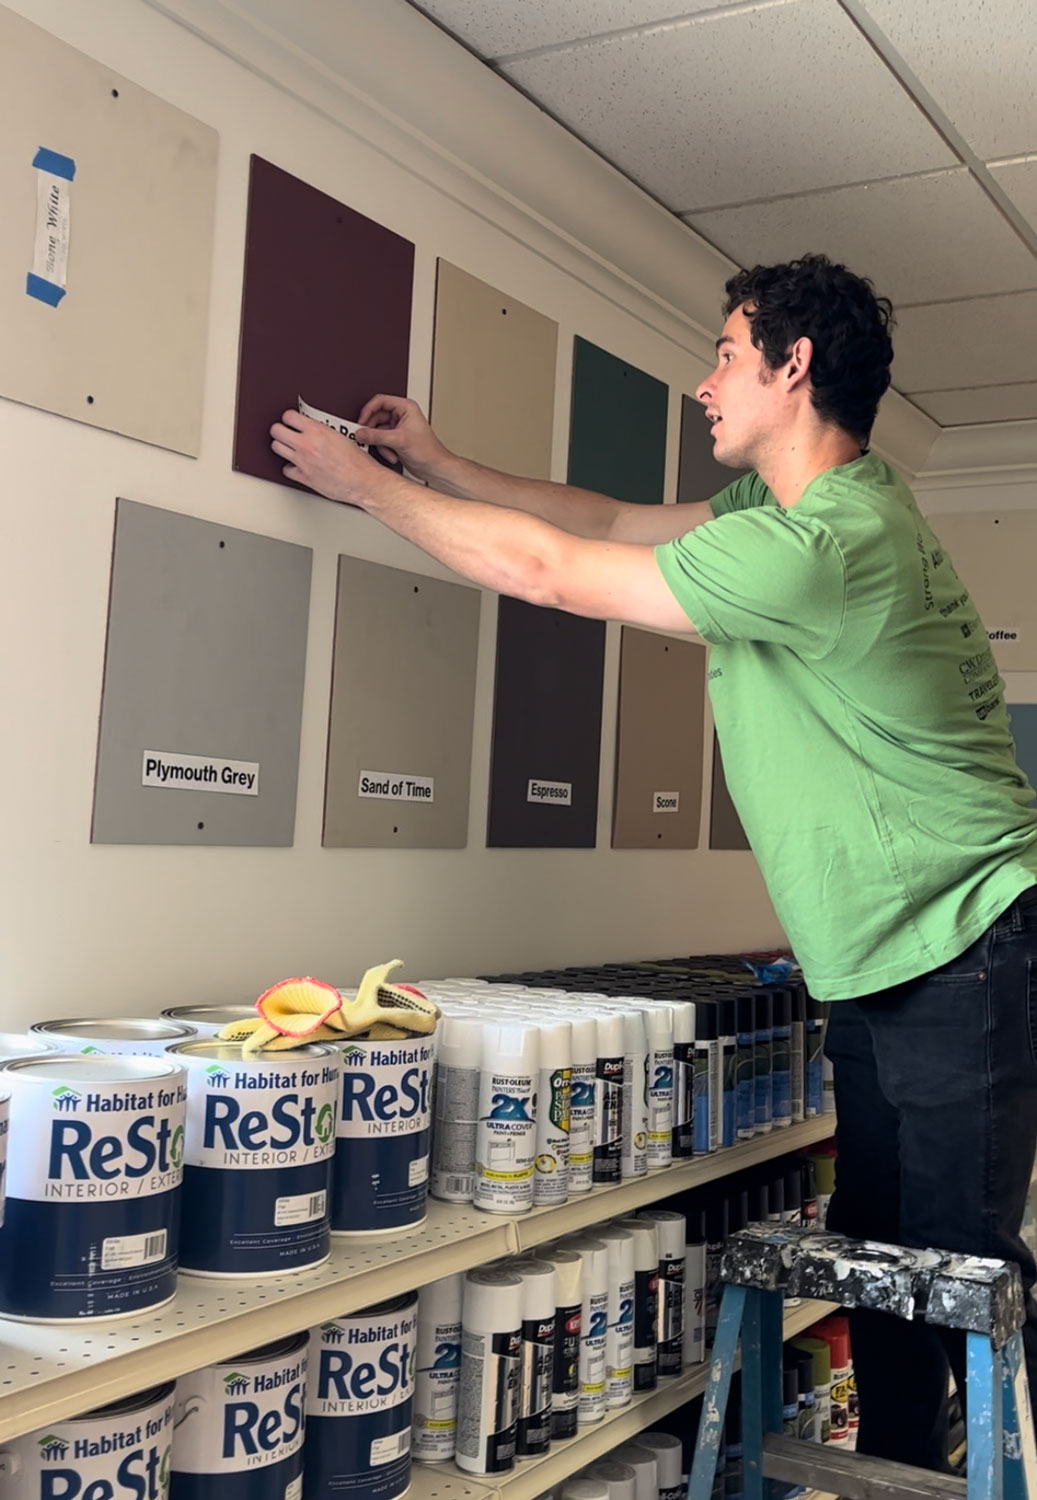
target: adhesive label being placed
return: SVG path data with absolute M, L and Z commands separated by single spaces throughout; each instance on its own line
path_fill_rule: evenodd
M 26 294 L 55 308 L 66 295 L 70 229 L 70 189 L 76 170 L 75 161 L 66 155 L 40 147 L 31 163 L 36 170 L 36 219 L 32 269 L 27 277 Z
M 527 787 L 527 802 L 535 804 L 552 804 L 562 806 L 572 806 L 572 784 L 530 778 Z
M 357 796 L 363 799 L 377 799 L 410 802 L 434 802 L 434 777 L 403 775 L 385 771 L 361 770 L 359 779 Z
M 653 795 L 653 804 L 652 809 L 653 813 L 677 813 L 679 809 L 680 796 L 679 792 L 665 792 L 655 791 Z
M 405 473 L 402 463 L 398 458 L 390 459 L 377 449 L 357 441 L 356 434 L 359 424 L 309 405 L 299 395 L 298 406 L 300 414 L 331 428 L 346 437 L 383 466 L 399 474 Z
M 214 757 L 190 755 L 146 749 L 143 753 L 141 785 L 145 786 L 258 796 L 260 763 L 248 763 Z

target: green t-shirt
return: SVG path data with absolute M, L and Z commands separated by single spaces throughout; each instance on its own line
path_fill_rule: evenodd
M 709 686 L 729 787 L 777 912 L 813 994 L 827 1000 L 865 995 L 925 973 L 963 952 L 1037 876 L 1037 821 L 1032 790 L 1016 762 L 1000 676 L 975 606 L 903 480 L 874 453 L 819 475 L 794 506 L 782 509 L 757 474 L 739 479 L 710 502 L 716 518 L 655 551 L 664 578 L 701 636 L 712 645 Z

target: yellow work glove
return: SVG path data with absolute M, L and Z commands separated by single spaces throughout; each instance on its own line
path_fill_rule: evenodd
M 440 1009 L 413 987 L 388 984 L 388 976 L 403 964 L 398 960 L 366 971 L 355 996 L 310 977 L 283 980 L 269 989 L 256 1001 L 257 1017 L 227 1024 L 219 1034 L 221 1040 L 242 1041 L 244 1057 L 265 1050 L 286 1050 L 313 1042 L 329 1040 L 335 1041 L 364 1034 L 376 1039 L 399 1039 L 412 1034 L 430 1034 L 435 1028 Z

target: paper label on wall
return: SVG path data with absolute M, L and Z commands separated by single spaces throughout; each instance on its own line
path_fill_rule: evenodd
M 566 806 L 572 806 L 572 784 L 534 779 L 529 779 L 527 789 L 527 802 L 538 804 L 552 804 Z
M 401 774 L 375 770 L 361 770 L 357 794 L 359 798 L 430 803 L 434 801 L 434 777 Z
M 653 804 L 652 809 L 653 813 L 677 813 L 679 809 L 680 793 L 675 791 L 669 792 L 657 792 L 653 793 Z
M 993 644 L 1004 643 L 1018 643 L 1025 638 L 1025 632 L 1016 626 L 993 626 L 987 629 L 990 640 Z
M 356 435 L 359 424 L 311 406 L 299 395 L 298 404 L 300 414 L 322 423 L 345 436 L 355 443 L 383 466 L 401 475 L 404 471 L 401 460 L 387 458 L 375 448 L 357 442 Z
M 215 757 L 209 757 L 147 750 L 143 753 L 142 786 L 257 796 L 260 765 Z
M 70 185 L 75 175 L 75 161 L 59 152 L 40 147 L 31 163 L 36 171 L 36 218 L 32 268 L 27 278 L 26 291 L 28 295 L 53 307 L 59 304 L 66 292 L 70 228 Z

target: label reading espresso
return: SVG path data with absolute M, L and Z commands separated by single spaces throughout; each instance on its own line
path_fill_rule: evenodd
M 527 802 L 537 804 L 552 804 L 566 806 L 572 806 L 572 783 L 566 783 L 533 779 L 529 779 L 527 787 Z

